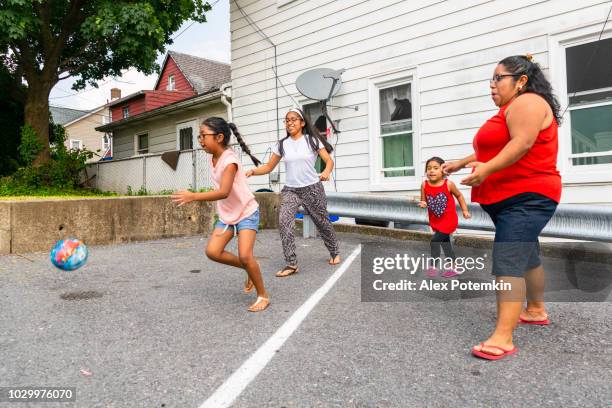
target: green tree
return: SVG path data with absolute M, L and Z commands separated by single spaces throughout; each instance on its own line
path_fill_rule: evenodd
M 187 20 L 206 22 L 205 14 L 211 7 L 207 1 L 200 0 L 0 0 L 0 52 L 6 66 L 15 80 L 15 87 L 27 82 L 24 100 L 24 120 L 35 132 L 44 147 L 33 163 L 40 164 L 49 161 L 49 93 L 58 81 L 71 77 L 77 78 L 73 90 L 83 89 L 86 85 L 96 86 L 98 81 L 109 75 L 120 76 L 122 70 L 133 67 L 146 74 L 151 74 L 159 68 L 155 61 L 158 53 L 165 51 L 165 46 L 172 43 L 171 35 Z

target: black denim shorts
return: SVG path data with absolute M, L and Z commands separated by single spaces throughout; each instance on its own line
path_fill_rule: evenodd
M 480 205 L 491 217 L 496 229 L 493 252 L 493 265 L 492 274 L 496 276 L 502 276 L 523 277 L 526 271 L 541 265 L 538 236 L 552 217 L 557 207 L 557 203 L 553 200 L 540 194 L 534 193 L 521 193 L 494 204 Z

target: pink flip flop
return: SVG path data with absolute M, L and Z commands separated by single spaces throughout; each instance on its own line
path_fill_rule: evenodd
M 523 319 L 519 317 L 519 323 L 522 324 L 541 325 L 549 325 L 550 323 L 549 319 L 542 320 L 538 321 L 528 321 Z
M 493 348 L 502 351 L 503 353 L 499 355 L 490 354 L 482 351 L 478 351 L 473 348 L 472 353 L 474 356 L 488 360 L 498 360 L 515 353 L 518 351 L 517 347 L 514 347 L 510 350 L 506 350 L 500 347 L 495 346 L 491 345 L 484 345 L 484 343 L 480 343 L 480 346 L 483 347 Z
M 446 270 L 441 276 L 445 278 L 450 278 L 455 277 L 461 275 L 454 270 L 452 269 L 448 269 L 450 270 Z
M 426 270 L 426 272 L 427 276 L 431 278 L 437 277 L 438 273 L 438 270 L 435 268 L 431 267 Z

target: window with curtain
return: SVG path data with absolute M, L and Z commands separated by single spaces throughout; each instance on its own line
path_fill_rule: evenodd
M 105 133 L 102 139 L 102 151 L 103 157 L 105 157 L 112 156 L 111 151 L 111 136 L 107 133 Z
M 612 68 L 611 64 L 612 46 L 612 38 L 566 48 L 566 76 L 569 107 L 569 118 L 566 114 L 565 119 L 569 119 L 571 132 L 571 157 L 573 166 L 608 164 L 612 164 Z
M 411 91 L 411 84 L 408 83 L 381 89 L 379 91 L 380 136 L 382 147 L 382 163 L 384 178 L 415 176 L 414 162 Z
M 193 149 L 193 128 L 191 127 L 187 127 L 179 129 L 179 144 L 180 150 L 189 150 Z
M 176 90 L 175 89 L 175 80 L 174 75 L 169 75 L 168 77 L 167 90 L 172 91 Z
M 78 140 L 71 139 L 70 142 L 70 149 L 75 150 L 80 150 L 81 148 L 81 142 L 82 141 Z

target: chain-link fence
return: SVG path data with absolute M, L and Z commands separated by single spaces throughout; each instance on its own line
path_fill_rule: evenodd
M 111 191 L 121 194 L 136 193 L 145 191 L 149 194 L 164 193 L 181 189 L 190 189 L 199 190 L 203 188 L 212 188 L 212 182 L 210 176 L 210 168 L 208 155 L 201 149 L 180 151 L 177 166 L 175 170 L 161 159 L 162 154 L 151 154 L 130 158 L 107 161 L 102 161 L 89 165 L 87 171 L 90 178 L 95 174 L 93 186 L 102 191 Z M 241 150 L 239 146 L 231 146 L 234 150 L 241 159 Z

